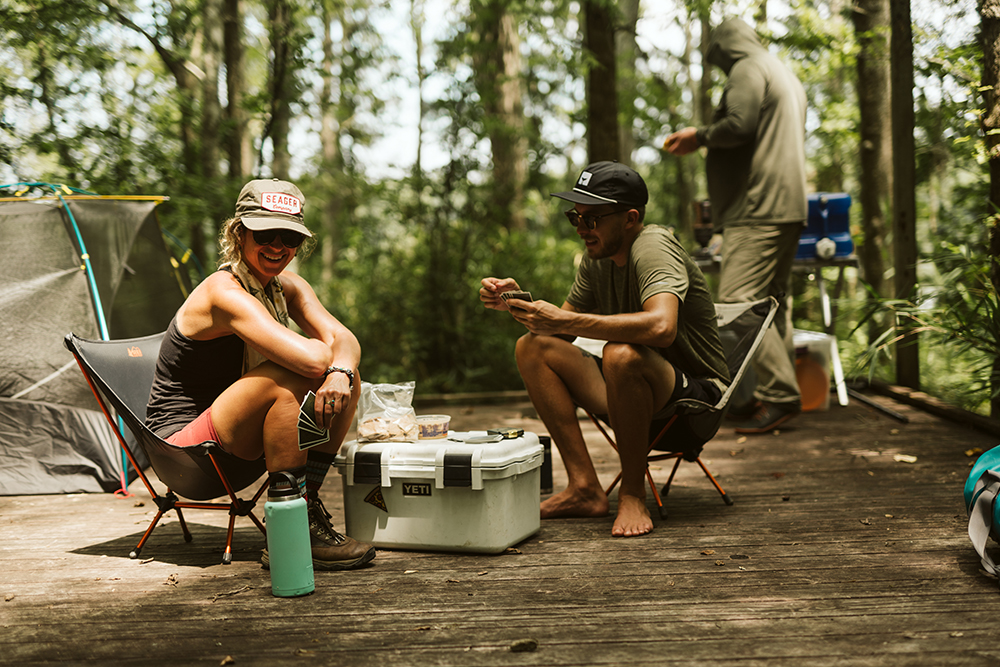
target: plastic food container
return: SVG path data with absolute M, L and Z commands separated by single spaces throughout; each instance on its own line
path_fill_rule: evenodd
M 442 415 L 425 415 L 417 416 L 416 420 L 419 428 L 419 439 L 434 439 L 447 437 L 449 429 L 450 419 L 450 415 Z

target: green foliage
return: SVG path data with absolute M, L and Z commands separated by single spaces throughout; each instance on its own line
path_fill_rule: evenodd
M 488 195 L 484 188 L 469 188 L 462 176 L 463 165 L 457 162 L 425 179 L 423 192 L 413 190 L 413 179 L 385 182 L 364 191 L 362 200 L 370 203 L 359 207 L 332 285 L 332 299 L 325 305 L 361 339 L 364 353 L 362 373 L 370 382 L 418 381 L 418 393 L 503 390 L 521 386 L 513 358 L 513 345 L 525 329 L 505 313 L 485 309 L 477 297 L 481 279 L 488 276 L 514 277 L 537 297 L 561 304 L 572 279 L 574 254 L 580 252 L 579 242 L 561 235 L 544 220 L 535 219 L 529 231 L 509 232 L 501 226 L 489 227 L 483 211 Z M 312 279 L 317 271 L 306 263 L 301 270 Z
M 416 380 L 421 393 L 520 388 L 512 347 L 524 329 L 504 313 L 484 310 L 477 297 L 480 278 L 513 276 L 537 298 L 562 303 L 582 247 L 547 193 L 570 186 L 585 153 L 585 55 L 576 0 L 457 1 L 447 9 L 462 15 L 428 51 L 426 127 L 445 166 L 404 178 L 366 173 L 365 151 L 408 110 L 398 106 L 399 83 L 413 74 L 401 40 L 379 32 L 390 3 L 365 0 L 296 0 L 293 123 L 297 137 L 292 175 L 309 198 L 308 223 L 339 258 L 332 267 L 321 252 L 300 266 L 330 307 L 362 340 L 366 380 Z M 197 71 L 203 8 L 194 0 L 71 2 L 60 0 L 7 0 L 0 10 L 0 181 L 52 181 L 101 193 L 170 195 L 159 213 L 165 228 L 198 250 L 211 270 L 219 203 L 228 209 L 242 184 L 240 176 L 207 185 L 199 165 L 200 137 L 180 131 L 185 121 L 198 128 L 202 111 L 197 84 L 181 91 L 177 79 Z M 996 298 L 983 280 L 984 212 L 988 181 L 977 107 L 981 49 L 969 28 L 970 0 L 933 0 L 915 5 L 917 191 L 922 292 L 910 302 L 885 302 L 881 311 L 924 328 L 924 385 L 957 403 L 980 404 L 990 396 L 988 362 L 996 356 Z M 649 184 L 652 198 L 646 221 L 675 228 L 691 250 L 695 245 L 686 228 L 692 201 L 705 197 L 703 165 L 697 154 L 678 161 L 659 150 L 666 132 L 697 122 L 699 16 L 740 15 L 751 21 L 762 4 L 753 0 L 680 0 L 668 6 L 666 25 L 655 27 L 691 37 L 661 49 L 640 38 L 635 70 L 620 80 L 635 88 L 621 108 L 637 149 L 632 159 Z M 856 43 L 843 3 L 793 0 L 772 14 L 764 41 L 795 67 L 809 94 L 809 158 L 813 189 L 857 193 Z M 502 6 L 517 19 L 524 70 L 524 135 L 528 138 L 523 229 L 511 230 L 497 209 L 490 151 L 491 121 L 482 104 L 489 88 L 475 78 L 474 57 L 484 38 L 474 13 Z M 242 105 L 250 120 L 256 174 L 268 175 L 266 130 L 274 99 L 266 84 L 272 61 L 267 1 L 247 0 L 244 41 L 247 88 Z M 892 377 L 888 354 L 892 330 L 872 349 L 860 333 L 868 323 L 864 287 L 852 274 L 835 326 L 848 369 L 856 356 L 867 371 Z M 335 22 L 333 89 L 322 93 L 322 1 Z M 815 282 L 796 278 L 796 324 L 818 329 Z M 316 131 L 325 105 L 333 105 L 337 135 L 335 156 L 322 155 Z M 718 76 L 709 94 L 717 99 L 723 82 Z M 427 28 L 439 29 L 441 17 L 428 17 Z
M 843 192 L 854 186 L 853 179 L 858 168 L 853 159 L 857 152 L 859 113 L 855 91 L 856 79 L 854 60 L 857 48 L 850 23 L 842 16 L 824 14 L 830 7 L 808 2 L 794 2 L 792 6 L 794 11 L 785 22 L 786 31 L 782 36 L 771 35 L 770 39 L 780 47 L 782 57 L 794 70 L 806 89 L 809 102 L 809 116 L 807 146 L 811 169 L 815 172 L 811 186 L 817 192 Z
M 0 10 L 0 24 L 3 28 L 2 70 L 4 83 L 0 93 L 6 161 L 17 180 L 42 180 L 67 183 L 72 186 L 94 189 L 95 180 L 134 175 L 133 166 L 117 157 L 116 146 L 128 141 L 129 127 L 117 116 L 122 106 L 134 99 L 128 82 L 145 55 L 127 45 L 114 44 L 113 37 L 100 29 L 103 17 L 85 3 L 68 3 L 45 1 L 6 3 Z M 116 84 L 124 84 L 120 97 L 111 92 Z
M 876 365 L 890 361 L 896 344 L 905 343 L 907 332 L 919 334 L 922 376 L 926 391 L 959 406 L 988 415 L 990 399 L 1000 394 L 1000 377 L 995 368 L 995 359 L 1000 346 L 1000 300 L 989 274 L 994 260 L 972 251 L 969 246 L 942 245 L 945 249 L 923 265 L 921 274 L 927 278 L 916 295 L 907 300 L 889 299 L 876 302 L 860 322 L 879 313 L 889 313 L 895 326 L 884 331 L 858 360 L 874 374 Z

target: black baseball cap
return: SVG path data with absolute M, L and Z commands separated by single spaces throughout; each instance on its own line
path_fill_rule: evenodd
M 581 173 L 572 191 L 553 193 L 549 195 L 575 203 L 590 205 L 615 204 L 624 204 L 636 207 L 644 207 L 648 201 L 648 190 L 641 176 L 631 168 L 616 161 L 602 161 L 589 164 Z

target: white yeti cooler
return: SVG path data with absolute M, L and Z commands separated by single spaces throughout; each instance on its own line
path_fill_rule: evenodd
M 356 539 L 382 547 L 422 550 L 497 553 L 537 532 L 539 528 L 540 468 L 543 458 L 543 449 L 536 434 L 527 432 L 519 437 L 499 440 L 483 431 L 450 433 L 447 439 L 398 442 L 346 443 L 334 461 L 343 482 L 347 534 Z

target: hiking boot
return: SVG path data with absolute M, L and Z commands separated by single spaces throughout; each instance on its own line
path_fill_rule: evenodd
M 357 568 L 371 561 L 376 555 L 375 548 L 370 544 L 360 542 L 335 530 L 330 521 L 331 516 L 326 510 L 317 494 L 313 494 L 315 498 L 310 499 L 308 505 L 310 532 L 314 570 L 345 570 Z
M 334 571 L 356 569 L 371 561 L 377 555 L 374 546 L 356 540 L 337 531 L 330 522 L 331 516 L 326 510 L 318 496 L 308 501 L 309 529 L 314 570 Z M 269 554 L 264 548 L 261 561 L 265 568 L 269 568 Z
M 747 403 L 739 405 L 734 405 L 726 412 L 726 419 L 733 421 L 745 421 L 751 419 L 761 407 L 762 403 L 758 399 L 754 399 Z
M 796 403 L 773 403 L 763 402 L 751 418 L 736 424 L 734 428 L 737 433 L 746 434 L 757 434 L 769 432 L 801 412 L 801 406 Z

